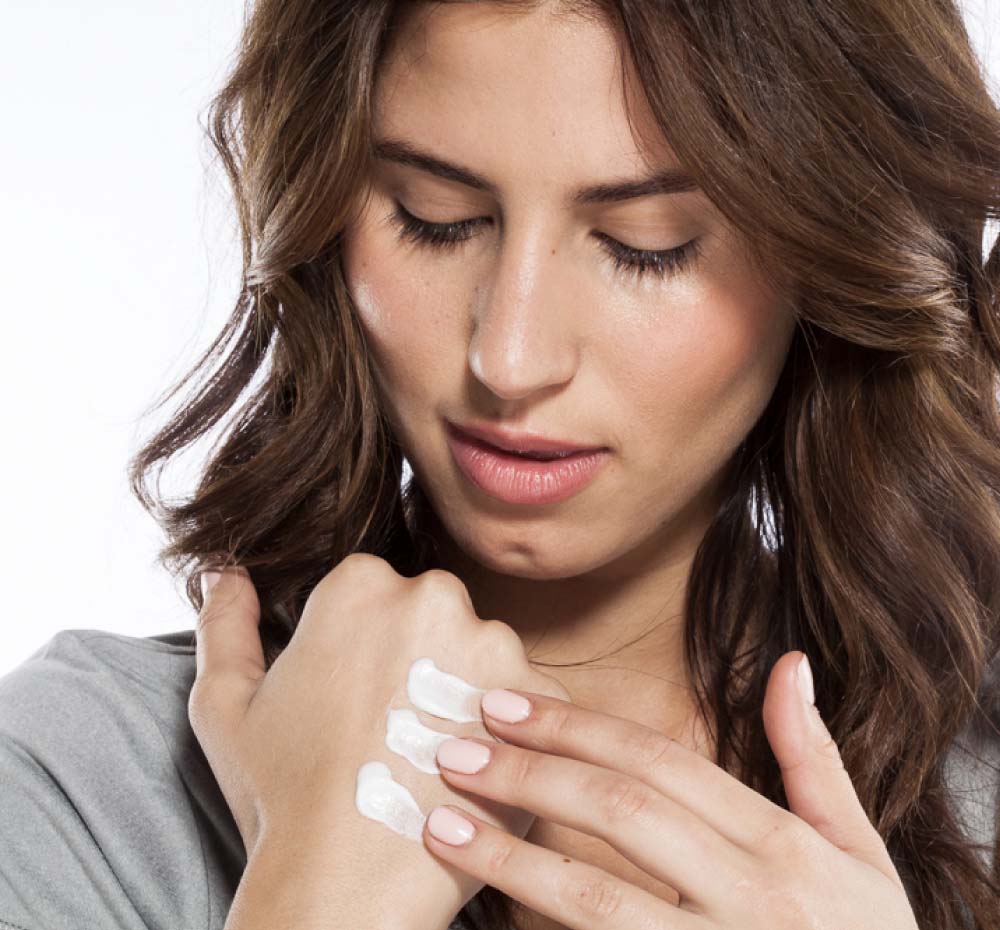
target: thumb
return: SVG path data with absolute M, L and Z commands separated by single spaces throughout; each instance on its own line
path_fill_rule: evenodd
M 843 764 L 839 750 L 814 703 L 812 676 L 804 652 L 788 652 L 776 662 L 769 678 L 763 706 L 764 723 L 768 739 L 780 767 L 789 809 L 837 847 L 896 880 L 896 869 L 882 839 L 866 814 L 849 775 Z
M 260 607 L 255 588 L 247 570 L 238 565 L 222 571 L 204 569 L 200 575 L 203 597 L 203 604 L 196 624 L 196 673 L 195 686 L 199 691 L 211 691 L 213 706 L 217 712 L 242 714 L 266 673 L 266 667 L 259 633 Z

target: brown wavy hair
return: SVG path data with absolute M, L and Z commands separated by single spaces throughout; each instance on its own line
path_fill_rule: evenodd
M 996 396 L 1000 353 L 1000 247 L 983 252 L 987 223 L 1000 217 L 1000 113 L 954 0 L 725 0 L 602 0 L 562 5 L 571 13 L 602 16 L 615 26 L 660 129 L 681 162 L 747 242 L 763 273 L 794 283 L 799 322 L 773 398 L 734 456 L 725 498 L 696 553 L 685 608 L 685 647 L 699 708 L 718 746 L 716 763 L 786 809 L 788 805 L 760 715 L 768 672 L 784 652 L 801 648 L 813 659 L 817 701 L 863 804 L 900 871 L 921 928 L 1000 930 L 1000 860 L 969 837 L 943 771 L 948 750 L 971 752 L 1000 724 L 1000 683 L 997 666 L 1000 601 L 1000 421 Z M 340 264 L 341 233 L 360 215 L 359 197 L 373 163 L 372 102 L 380 63 L 411 4 L 382 0 L 261 0 L 247 9 L 240 44 L 204 127 L 231 185 L 242 243 L 242 281 L 232 315 L 209 349 L 153 409 L 161 407 L 197 378 L 177 410 L 128 462 L 131 489 L 167 533 L 160 564 L 185 580 L 191 606 L 200 610 L 197 568 L 237 562 L 250 571 L 261 603 L 261 631 L 268 667 L 288 643 L 312 587 L 352 551 L 375 552 L 409 577 L 433 563 L 420 526 L 430 504 L 415 481 L 403 482 L 403 454 L 384 415 L 363 334 Z M 147 487 L 148 476 L 218 424 L 224 427 L 189 498 L 168 503 Z M 505 928 L 516 903 L 487 885 L 459 914 L 471 928 Z

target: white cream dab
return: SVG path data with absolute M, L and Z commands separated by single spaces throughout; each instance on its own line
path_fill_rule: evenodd
M 357 810 L 364 816 L 382 823 L 401 835 L 421 842 L 425 816 L 406 787 L 393 779 L 391 771 L 384 762 L 367 761 L 358 768 L 355 801 Z M 411 663 L 407 678 L 408 699 L 419 709 L 431 715 L 457 722 L 481 722 L 480 700 L 486 689 L 476 688 L 461 678 L 439 669 L 430 657 L 422 657 Z M 415 767 L 428 774 L 441 773 L 436 761 L 437 746 L 451 736 L 425 726 L 411 709 L 393 708 L 388 711 L 385 742 L 390 751 L 403 756 Z
M 383 823 L 398 833 L 417 841 L 421 840 L 425 817 L 408 789 L 393 779 L 390 769 L 384 762 L 370 761 L 360 765 L 357 776 L 356 801 L 357 810 L 365 816 Z
M 417 768 L 429 774 L 440 774 L 440 769 L 436 763 L 436 754 L 438 746 L 444 741 L 451 738 L 450 734 L 436 731 L 424 725 L 415 712 L 407 708 L 393 708 L 388 713 L 386 743 L 389 749 L 405 757 Z
M 476 722 L 482 720 L 480 702 L 485 690 L 474 687 L 460 677 L 441 671 L 430 657 L 423 657 L 414 661 L 410 668 L 407 681 L 408 698 L 417 708 L 430 714 L 457 722 Z

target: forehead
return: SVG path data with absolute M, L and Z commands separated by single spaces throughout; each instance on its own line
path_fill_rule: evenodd
M 400 21 L 384 57 L 377 80 L 375 98 L 375 136 L 420 141 L 422 148 L 444 154 L 457 163 L 476 166 L 484 177 L 552 190 L 574 190 L 590 179 L 641 177 L 656 169 L 680 167 L 654 121 L 621 52 L 619 38 L 610 24 L 596 16 L 565 15 L 551 4 L 512 11 L 493 3 L 448 3 L 418 8 Z

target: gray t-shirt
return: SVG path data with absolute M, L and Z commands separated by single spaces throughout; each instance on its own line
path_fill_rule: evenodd
M 27 660 L 0 679 L 0 930 L 221 930 L 247 860 L 241 837 L 187 719 L 187 698 L 196 674 L 193 630 L 136 638 L 101 630 L 61 630 Z M 982 762 L 963 752 L 949 755 L 949 779 L 958 793 L 967 832 L 978 841 L 992 844 L 1000 781 L 1000 734 L 974 747 Z

